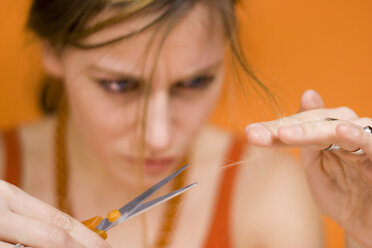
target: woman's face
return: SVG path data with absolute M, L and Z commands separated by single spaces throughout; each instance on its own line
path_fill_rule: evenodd
M 169 33 L 157 57 L 163 29 L 157 32 L 152 29 L 111 45 L 96 49 L 84 50 L 68 48 L 53 62 L 65 82 L 66 89 L 68 96 L 73 127 L 85 145 L 100 163 L 106 167 L 109 172 L 127 181 L 137 180 L 138 164 L 141 159 L 141 125 L 146 98 L 147 102 L 144 143 L 144 165 L 145 179 L 149 182 L 155 181 L 174 170 L 185 154 L 196 134 L 205 123 L 218 98 L 223 81 L 223 62 L 225 43 L 221 26 L 208 8 L 198 3 Z M 152 16 L 135 18 L 105 29 L 89 37 L 85 42 L 94 43 L 113 38 L 137 29 L 147 23 Z M 44 60 L 47 65 L 51 57 L 46 54 Z M 151 83 L 151 89 L 148 94 L 144 91 Z

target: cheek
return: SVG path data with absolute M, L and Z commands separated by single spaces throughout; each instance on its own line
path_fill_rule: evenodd
M 190 139 L 201 129 L 206 122 L 208 118 L 215 106 L 217 101 L 219 98 L 223 82 L 221 78 L 216 81 L 210 87 L 203 92 L 197 97 L 190 99 L 175 99 L 172 104 L 173 115 L 179 129 L 178 133 L 182 133 L 185 138 Z
M 130 138 L 128 135 L 135 126 L 137 115 L 138 104 L 135 100 L 128 103 L 123 103 L 122 99 L 113 100 L 113 97 L 106 93 L 92 82 L 82 78 L 81 80 L 67 81 L 66 85 L 68 96 L 72 121 L 78 130 L 86 144 L 92 148 L 94 152 L 103 157 L 109 158 L 111 153 L 119 149 L 125 148 L 125 141 Z

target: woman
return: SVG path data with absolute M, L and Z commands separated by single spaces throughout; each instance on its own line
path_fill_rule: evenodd
M 206 120 L 220 95 L 223 79 L 223 63 L 226 50 L 231 47 L 238 60 L 243 63 L 234 34 L 233 2 L 229 0 L 87 1 L 66 1 L 34 0 L 30 14 L 29 25 L 43 40 L 43 63 L 48 74 L 63 81 L 65 95 L 60 93 L 58 115 L 31 126 L 26 126 L 19 129 L 23 170 L 22 191 L 3 181 L 0 182 L 0 247 L 13 247 L 19 243 L 32 247 L 220 247 L 322 247 L 322 240 L 318 214 L 301 169 L 290 159 L 271 150 L 242 145 L 240 140 L 206 125 Z M 370 246 L 368 210 L 371 204 L 367 201 L 370 190 L 368 167 L 371 163 L 371 135 L 361 128 L 372 124 L 369 119 L 360 119 L 349 109 L 324 109 L 320 96 L 311 90 L 304 94 L 301 103 L 301 113 L 282 120 L 248 126 L 246 132 L 248 142 L 253 145 L 267 147 L 297 146 L 303 149 L 303 160 L 312 191 L 321 209 L 343 225 L 349 236 L 349 247 Z M 78 222 L 97 215 L 104 216 L 109 210 L 121 206 L 138 194 L 139 188 L 148 187 L 187 161 L 192 165 L 182 184 L 198 180 L 199 186 L 172 204 L 164 204 L 148 212 L 145 219 L 135 218 L 110 230 L 107 242 Z M 10 171 L 9 157 L 3 154 L 1 168 Z M 3 153 L 12 149 L 6 134 L 3 139 Z M 225 166 L 232 164 L 238 160 L 244 160 L 244 166 Z M 178 209 L 177 215 L 166 216 L 170 209 Z M 367 155 L 349 152 L 362 148 Z M 339 150 L 329 144 L 336 144 L 343 148 Z

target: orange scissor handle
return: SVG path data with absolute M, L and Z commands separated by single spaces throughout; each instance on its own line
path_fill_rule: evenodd
M 82 222 L 82 224 L 83 224 L 103 238 L 105 241 L 107 238 L 107 234 L 106 232 L 102 230 L 98 230 L 97 227 L 99 223 L 103 220 L 103 218 L 99 216 L 97 216 Z
M 119 210 L 113 210 L 109 212 L 107 216 L 108 222 L 109 220 L 112 224 L 114 222 L 121 217 L 121 214 Z
M 98 216 L 92 218 L 82 222 L 82 224 L 83 224 L 103 238 L 105 241 L 107 238 L 107 234 L 106 232 L 102 230 L 98 230 L 97 227 L 99 224 L 103 219 L 102 217 Z M 108 213 L 107 218 L 111 223 L 115 221 L 122 216 L 119 210 L 113 210 Z

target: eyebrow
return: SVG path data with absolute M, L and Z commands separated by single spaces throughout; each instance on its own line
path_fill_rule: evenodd
M 87 67 L 88 71 L 94 72 L 96 71 L 120 77 L 127 76 L 133 78 L 143 78 L 137 73 L 133 73 L 126 72 L 122 69 L 120 68 L 126 68 L 126 66 L 124 65 L 120 65 L 118 66 L 119 63 L 115 62 L 111 62 L 109 63 L 105 63 L 108 64 L 111 66 L 103 65 L 104 64 L 103 62 L 102 65 L 98 64 L 93 64 Z M 114 68 L 117 67 L 117 69 Z
M 118 70 L 110 68 L 106 66 L 96 64 L 88 67 L 88 70 L 93 71 L 98 71 L 100 72 L 109 74 L 114 76 L 115 77 L 121 77 L 133 79 L 144 82 L 146 81 L 143 76 L 132 72 L 133 73 L 126 72 L 122 70 Z M 209 72 L 219 67 L 223 64 L 223 60 L 219 60 L 217 61 L 212 63 L 208 65 L 195 70 L 189 70 L 190 72 L 185 73 L 185 74 L 178 77 L 174 80 L 171 81 L 175 82 L 179 82 L 188 79 L 196 77 Z

